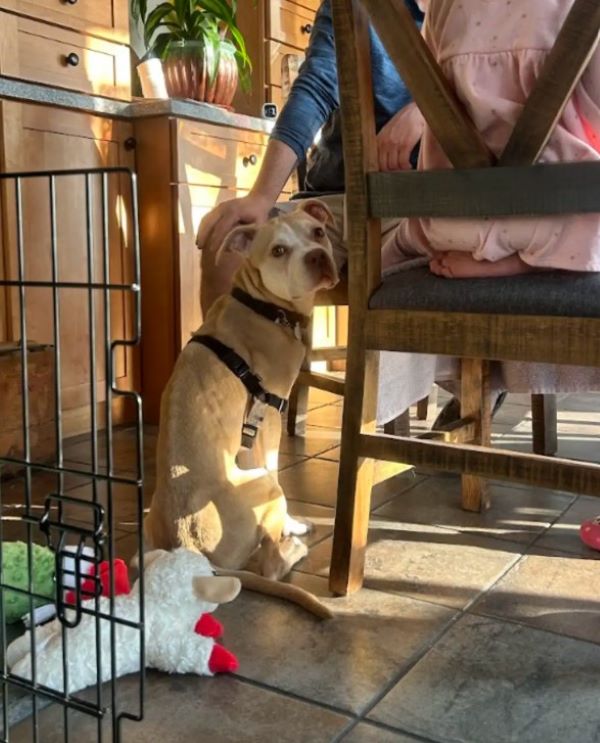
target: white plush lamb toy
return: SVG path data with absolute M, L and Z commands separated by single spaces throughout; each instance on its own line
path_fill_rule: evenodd
M 220 603 L 232 601 L 239 593 L 241 586 L 237 578 L 215 576 L 207 559 L 201 554 L 181 548 L 171 552 L 157 550 L 144 555 L 145 631 L 145 666 L 171 673 L 193 673 L 204 675 L 237 670 L 238 664 L 236 657 L 214 640 L 222 634 L 222 626 L 210 615 Z M 97 679 L 95 617 L 84 613 L 77 627 L 67 629 L 68 665 L 68 690 L 63 683 L 62 626 L 57 619 L 39 628 L 35 631 L 36 654 L 36 682 L 55 690 L 71 694 L 96 683 Z M 138 671 L 140 667 L 140 651 L 139 630 L 118 623 L 115 628 L 116 646 L 116 677 Z M 31 639 L 29 631 L 7 647 L 7 662 L 11 673 L 29 680 L 31 676 Z M 130 593 L 114 598 L 114 616 L 132 622 L 139 622 L 139 581 L 135 581 Z M 100 621 L 102 682 L 109 681 L 112 675 L 110 655 L 110 622 L 104 618 Z M 110 615 L 110 600 L 102 596 L 99 600 L 100 613 Z M 93 609 L 94 599 L 87 605 Z

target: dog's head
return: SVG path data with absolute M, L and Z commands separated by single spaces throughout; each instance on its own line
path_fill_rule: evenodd
M 328 207 L 319 199 L 309 199 L 304 201 L 294 210 L 270 220 L 263 225 L 243 225 L 236 228 L 227 236 L 219 252 L 236 252 L 246 257 L 249 265 L 258 272 L 265 288 L 276 297 L 293 303 L 309 297 L 320 289 L 333 288 L 339 279 L 326 226 L 334 223 L 334 219 Z

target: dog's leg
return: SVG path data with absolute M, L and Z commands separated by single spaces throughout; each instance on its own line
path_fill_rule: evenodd
M 294 536 L 304 536 L 312 531 L 313 526 L 308 520 L 298 520 L 286 513 L 283 529 L 283 537 Z
M 271 580 L 280 580 L 287 575 L 295 564 L 307 555 L 308 549 L 306 545 L 296 537 L 287 537 L 279 542 L 275 542 L 271 537 L 267 535 L 263 539 L 257 556 L 260 573 L 265 577 Z

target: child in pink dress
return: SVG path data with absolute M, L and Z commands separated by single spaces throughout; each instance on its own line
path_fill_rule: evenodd
M 490 150 L 498 157 L 502 154 L 526 101 L 532 92 L 544 63 L 575 0 L 420 0 L 419 4 L 426 13 L 424 37 Z M 383 248 L 383 269 L 387 272 L 396 270 L 416 256 L 427 256 L 432 273 L 448 278 L 470 278 L 514 275 L 547 269 L 562 269 L 580 271 L 600 271 L 600 213 L 557 217 L 481 220 L 426 218 L 404 220 Z M 594 55 L 540 158 L 540 162 L 600 161 L 600 52 L 599 48 Z M 421 144 L 419 170 L 450 169 L 451 164 L 427 126 Z M 600 517 L 581 524 L 581 540 L 590 548 L 600 550 Z M 534 385 L 538 377 L 551 376 L 552 366 L 512 364 L 518 375 L 530 377 Z M 597 385 L 597 371 L 570 367 L 554 367 L 580 382 L 588 374 L 592 390 Z M 511 367 L 509 363 L 504 372 L 507 377 Z
M 488 147 L 497 156 L 501 155 L 526 101 L 533 90 L 547 56 L 572 5 L 574 0 L 423 0 L 419 3 L 427 12 L 424 27 L 425 38 Z M 505 276 L 546 269 L 563 269 L 581 271 L 600 271 L 600 214 L 570 216 L 481 220 L 426 218 L 404 220 L 383 249 L 383 270 L 390 270 L 416 255 L 428 255 L 431 272 L 448 278 L 491 276 Z M 600 50 L 597 50 L 541 157 L 540 162 L 600 161 Z M 419 170 L 450 168 L 450 163 L 427 126 L 422 141 Z

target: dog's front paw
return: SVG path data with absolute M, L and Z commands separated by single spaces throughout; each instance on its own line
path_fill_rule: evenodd
M 311 532 L 313 528 L 312 522 L 304 519 L 300 520 L 295 519 L 288 514 L 286 514 L 283 530 L 283 534 L 285 537 L 290 536 L 304 536 Z

